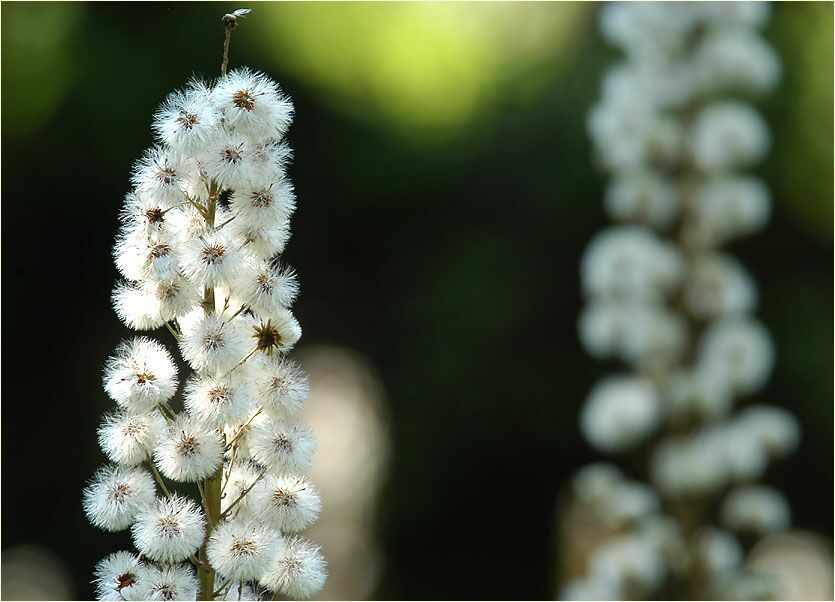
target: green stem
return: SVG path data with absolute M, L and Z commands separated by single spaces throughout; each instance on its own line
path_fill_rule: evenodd
M 255 418 L 261 414 L 263 410 L 263 406 L 261 406 L 238 430 L 234 436 L 230 440 L 227 444 L 225 451 L 228 451 L 231 447 L 243 434 L 248 426 L 252 423 Z
M 198 594 L 198 600 L 214 600 L 215 572 L 207 557 L 207 548 L 209 537 L 221 519 L 221 486 L 223 471 L 223 462 L 221 462 L 215 472 L 209 477 L 205 479 L 201 492 L 203 498 L 207 524 L 204 539 L 198 554 L 199 563 L 198 570 L 200 588 Z M 214 227 L 219 188 L 216 182 L 212 181 L 209 187 L 208 205 L 204 215 L 207 224 L 210 228 Z M 204 311 L 208 314 L 216 312 L 214 287 L 204 287 L 203 302 Z
M 229 48 L 230 46 L 232 29 L 227 26 L 226 31 L 223 54 L 223 58 L 221 68 L 221 75 L 225 76 L 227 72 L 228 62 Z
M 200 586 L 199 600 L 214 600 L 215 572 L 207 557 L 207 544 L 211 534 L 222 518 L 221 511 L 221 486 L 223 467 L 222 462 L 213 474 L 205 480 L 204 485 L 206 504 L 205 503 L 207 524 L 206 532 L 203 543 L 200 548 L 198 558 L 201 564 L 198 569 Z
M 149 453 L 147 457 L 150 466 L 155 479 L 167 497 L 171 497 L 172 494 L 165 484 L 153 461 L 153 459 Z
M 220 517 L 224 518 L 230 514 L 231 512 L 245 497 L 266 474 L 267 470 L 266 467 L 253 482 L 250 486 L 241 493 L 223 513 Z

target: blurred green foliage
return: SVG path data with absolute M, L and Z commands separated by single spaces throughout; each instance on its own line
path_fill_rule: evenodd
M 566 50 L 573 45 L 592 6 L 573 2 L 551 7 L 543 4 L 406 2 L 398 3 L 270 3 L 258 8 L 259 16 L 251 21 L 255 32 L 244 39 L 246 45 L 267 44 L 277 65 L 310 84 L 327 104 L 419 142 L 443 142 L 452 137 L 463 135 L 478 124 L 478 118 L 493 113 L 499 101 L 533 91 L 537 71 L 547 65 L 551 78 Z
M 785 105 L 776 124 L 776 149 L 792 149 L 792 152 L 777 152 L 781 174 L 779 186 L 793 213 L 812 234 L 827 240 L 831 239 L 833 218 L 833 178 L 826 175 L 832 173 L 833 157 L 832 133 L 835 126 L 833 122 L 833 62 L 833 4 L 828 2 L 812 2 L 803 10 L 784 10 L 782 19 L 775 24 L 775 38 L 779 45 L 784 63 L 784 86 L 780 92 Z

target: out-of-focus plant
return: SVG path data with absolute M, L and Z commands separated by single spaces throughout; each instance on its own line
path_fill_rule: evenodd
M 130 329 L 146 331 L 167 327 L 194 373 L 184 385 L 182 410 L 176 412 L 173 401 L 179 389 L 177 366 L 167 348 L 149 336 L 124 341 L 105 365 L 104 389 L 119 407 L 105 418 L 98 433 L 102 450 L 112 463 L 100 469 L 84 492 L 84 509 L 92 524 L 109 531 L 130 530 L 139 555 L 117 551 L 96 566 L 95 583 L 99 599 L 258 599 L 266 591 L 294 598 L 307 598 L 322 589 L 326 566 L 318 547 L 298 534 L 317 519 L 321 503 L 316 489 L 307 477 L 315 446 L 311 432 L 298 417 L 309 390 L 307 376 L 287 356 L 302 332 L 289 308 L 299 291 L 295 273 L 280 264 L 296 199 L 284 169 L 292 152 L 284 138 L 293 116 L 293 104 L 267 76 L 244 68 L 227 73 L 230 36 L 247 9 L 223 16 L 226 38 L 220 79 L 210 82 L 193 80 L 185 90 L 171 94 L 156 114 L 154 125 L 157 142 L 137 163 L 121 215 L 122 227 L 113 253 L 124 282 L 117 284 L 112 297 L 117 314 Z M 196 484 L 201 504 L 174 491 L 171 482 Z
M 745 99 L 771 91 L 781 78 L 780 59 L 758 32 L 768 19 L 769 6 L 759 3 L 620 3 L 602 9 L 600 25 L 605 38 L 624 52 L 627 59 L 605 73 L 601 99 L 591 110 L 587 124 L 601 165 L 612 177 L 606 193 L 606 210 L 619 224 L 597 235 L 586 250 L 580 271 L 587 304 L 580 318 L 580 339 L 592 356 L 618 358 L 630 371 L 609 376 L 593 388 L 581 412 L 581 430 L 591 445 L 604 453 L 631 455 L 631 476 L 610 463 L 585 466 L 574 481 L 574 495 L 612 528 L 612 535 L 591 552 L 585 576 L 565 586 L 561 594 L 568 599 L 646 599 L 652 597 L 756 599 L 778 595 L 765 575 L 742 569 L 746 548 L 760 535 L 785 529 L 790 523 L 789 505 L 778 490 L 753 483 L 764 475 L 769 462 L 792 451 L 800 438 L 796 420 L 783 409 L 747 403 L 767 382 L 775 354 L 767 330 L 751 316 L 758 302 L 756 285 L 740 263 L 720 248 L 731 240 L 757 231 L 768 221 L 771 200 L 763 181 L 742 171 L 760 161 L 770 148 L 770 133 L 765 121 Z

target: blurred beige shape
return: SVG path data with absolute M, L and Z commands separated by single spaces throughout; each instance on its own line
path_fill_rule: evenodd
M 382 558 L 376 538 L 374 519 L 376 502 L 389 454 L 389 422 L 381 382 L 369 361 L 354 351 L 330 345 L 300 348 L 296 356 L 310 377 L 311 393 L 303 415 L 315 433 L 318 446 L 310 476 L 319 487 L 323 501 L 323 508 L 319 521 L 305 534 L 322 547 L 328 563 L 329 579 L 317 599 L 338 599 L 347 600 L 366 599 L 372 596 L 381 572 Z
M 833 600 L 833 564 L 832 545 L 816 534 L 802 531 L 792 531 L 787 533 L 772 535 L 761 540 L 750 552 L 747 564 L 752 569 L 772 575 L 778 582 L 778 599 L 787 600 Z
M 75 599 L 71 576 L 64 563 L 51 550 L 35 545 L 21 545 L 3 551 L 1 560 L 2 568 L 0 572 L 2 579 L 0 588 L 3 600 L 68 600 Z
M 589 560 L 596 549 L 612 538 L 616 534 L 613 525 L 607 523 L 587 504 L 581 503 L 571 492 L 569 487 L 564 487 L 557 499 L 555 522 L 555 557 L 557 561 L 556 571 L 558 590 L 574 580 L 583 577 L 587 571 Z

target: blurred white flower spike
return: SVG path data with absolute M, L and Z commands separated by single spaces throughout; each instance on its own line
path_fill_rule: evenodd
M 130 530 L 138 555 L 125 551 L 110 554 L 95 567 L 95 590 L 101 600 L 227 600 L 308 598 L 321 590 L 326 577 L 326 564 L 319 547 L 299 534 L 319 517 L 321 502 L 315 485 L 305 475 L 313 464 L 316 441 L 299 415 L 309 394 L 308 376 L 288 356 L 302 330 L 290 309 L 300 289 L 297 274 L 280 261 L 297 201 L 286 171 L 292 152 L 284 137 L 293 117 L 293 103 L 267 75 L 243 67 L 226 73 L 230 34 L 251 10 L 239 9 L 222 17 L 226 32 L 222 77 L 212 81 L 193 80 L 163 101 L 152 122 L 157 144 L 143 154 L 132 172 L 133 190 L 126 196 L 113 256 L 121 277 L 112 296 L 114 310 L 129 329 L 145 331 L 167 328 L 168 345 L 148 335 L 122 341 L 104 367 L 104 390 L 118 407 L 106 414 L 98 431 L 99 444 L 110 463 L 98 471 L 83 492 L 83 508 L 91 524 L 108 531 Z M 185 483 L 195 484 L 200 500 L 191 499 L 174 486 Z
M 776 490 L 752 484 L 764 475 L 770 461 L 793 452 L 800 439 L 798 423 L 785 409 L 748 404 L 748 399 L 765 387 L 774 362 L 774 348 L 767 330 L 753 317 L 759 294 L 751 274 L 720 246 L 763 227 L 770 213 L 770 197 L 763 181 L 744 172 L 766 157 L 771 141 L 768 125 L 747 99 L 773 90 L 780 77 L 780 59 L 759 32 L 769 18 L 769 5 L 757 2 L 629 2 L 604 5 L 599 16 L 602 36 L 626 56 L 603 76 L 602 97 L 590 110 L 587 124 L 599 165 L 612 177 L 604 199 L 607 212 L 617 224 L 594 236 L 581 262 L 581 281 L 587 304 L 579 319 L 579 337 L 591 356 L 619 360 L 635 373 L 609 376 L 593 387 L 579 418 L 582 433 L 592 446 L 603 453 L 631 455 L 629 478 L 610 465 L 594 464 L 579 473 L 572 495 L 613 527 L 615 535 L 592 552 L 583 573 L 562 587 L 564 599 L 651 599 L 655 596 L 675 596 L 681 599 L 733 599 L 734 592 L 722 590 L 737 579 L 760 579 L 742 569 L 751 537 L 790 527 L 789 505 Z M 779 598 L 764 576 L 756 591 Z M 740 540 L 720 526 L 747 536 Z M 736 404 L 749 406 L 735 413 Z

